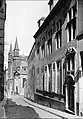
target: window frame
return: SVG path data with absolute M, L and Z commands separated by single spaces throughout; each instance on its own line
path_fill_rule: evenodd
M 66 26 L 68 33 L 67 42 L 69 42 L 75 39 L 76 37 L 76 20 L 77 8 L 74 7 L 77 7 L 77 3 L 75 3 L 69 10 L 67 13 L 67 26 Z M 73 34 L 73 38 L 72 40 L 72 36 Z M 75 8 L 75 12 L 74 10 Z M 72 15 L 73 13 L 73 17 Z M 71 14 L 71 15 L 70 16 L 70 14 Z
M 56 41 L 56 49 L 58 49 L 62 47 L 62 20 L 60 19 L 56 24 L 56 31 L 57 29 L 56 33 L 56 37 L 55 35 L 56 39 L 55 37 Z

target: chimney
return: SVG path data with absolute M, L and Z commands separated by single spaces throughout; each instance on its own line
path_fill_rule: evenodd
M 38 21 L 37 24 L 38 22 L 38 28 L 40 28 L 40 27 L 44 21 L 45 19 L 45 17 L 41 17 Z
M 38 20 L 37 24 L 38 22 L 38 29 L 40 26 L 40 20 Z
M 59 0 L 49 0 L 48 4 L 49 6 L 49 7 L 50 12 Z
M 48 4 L 49 6 L 49 10 L 51 11 L 53 7 L 54 0 L 49 0 Z

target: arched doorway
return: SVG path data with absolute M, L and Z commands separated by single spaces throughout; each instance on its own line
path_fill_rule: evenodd
M 67 74 L 66 76 L 64 85 L 65 89 L 65 99 L 66 105 L 66 109 L 74 112 L 74 85 L 75 83 L 73 79 L 74 79 L 74 76 L 70 74 Z

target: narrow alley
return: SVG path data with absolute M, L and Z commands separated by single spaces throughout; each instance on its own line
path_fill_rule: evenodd
M 59 117 L 50 113 L 36 107 L 32 106 L 23 100 L 20 96 L 16 95 L 9 97 L 6 101 L 6 105 L 4 106 L 5 108 L 5 114 L 6 118 L 10 119 L 8 118 L 12 119 L 10 118 L 28 118 L 26 119 L 31 118 L 55 118 L 59 119 L 57 118 L 61 119 L 61 117 Z

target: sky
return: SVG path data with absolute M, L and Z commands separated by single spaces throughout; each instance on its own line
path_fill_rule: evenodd
M 6 12 L 5 31 L 5 58 L 6 60 L 4 61 L 7 61 L 7 52 L 8 54 L 10 44 L 12 43 L 12 46 L 14 50 L 15 41 L 17 36 L 17 38 L 20 51 L 20 54 L 24 54 L 28 56 L 30 52 L 32 47 L 35 40 L 33 37 L 37 30 L 38 30 L 38 26 L 37 22 L 42 16 L 47 17 L 47 16 L 49 12 L 48 2 L 49 0 L 22 0 L 24 1 L 20 0 L 16 0 L 18 1 L 14 0 L 11 1 L 9 0 L 6 1 L 7 5 Z

